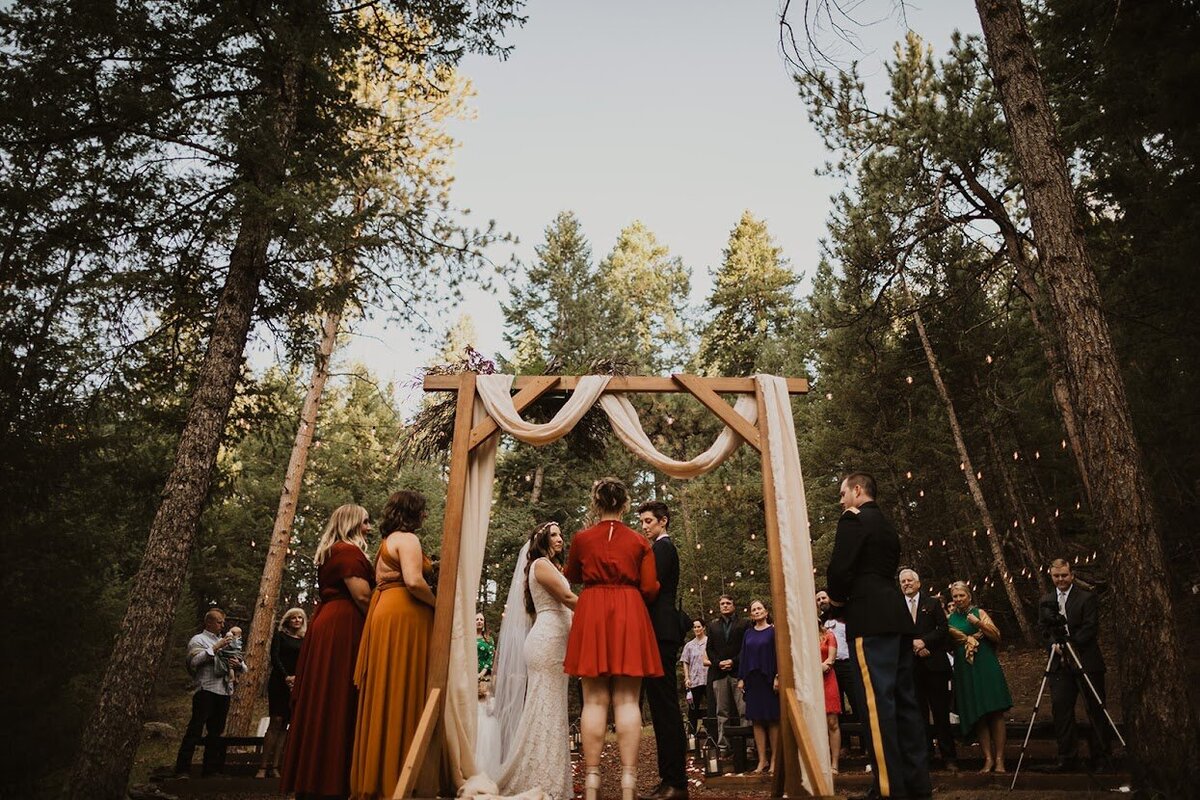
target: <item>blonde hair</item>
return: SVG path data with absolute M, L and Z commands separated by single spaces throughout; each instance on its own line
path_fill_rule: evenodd
M 298 634 L 298 638 L 302 638 L 306 635 L 308 620 L 306 613 L 302 608 L 297 607 L 293 607 L 286 612 L 281 618 L 278 627 L 278 631 L 284 631 L 289 620 L 294 617 L 298 617 L 302 620 L 302 624 Z
M 973 593 L 967 583 L 960 580 L 952 583 L 949 588 L 952 593 L 955 588 L 961 588 L 967 595 L 969 601 L 973 602 Z
M 354 504 L 346 504 L 337 508 L 332 514 L 319 541 L 314 557 L 315 564 L 319 566 L 325 562 L 329 552 L 335 543 L 342 542 L 353 544 L 366 554 L 367 542 L 361 530 L 361 525 L 369 519 L 369 514 L 365 508 Z
M 607 476 L 594 481 L 591 491 L 591 502 L 593 515 L 598 517 L 605 513 L 624 513 L 628 508 L 630 504 L 628 492 L 624 483 L 616 477 Z

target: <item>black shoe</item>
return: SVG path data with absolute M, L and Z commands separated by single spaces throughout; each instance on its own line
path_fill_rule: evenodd
M 639 797 L 639 800 L 656 800 L 666 787 L 665 782 L 661 782 L 647 795 Z
M 1059 761 L 1041 768 L 1041 772 L 1053 774 L 1075 772 L 1079 771 L 1079 766 L 1077 760 L 1073 759 L 1060 759 Z
M 1094 774 L 1109 774 L 1115 771 L 1111 763 L 1108 759 L 1103 758 L 1094 760 L 1090 764 L 1089 771 Z

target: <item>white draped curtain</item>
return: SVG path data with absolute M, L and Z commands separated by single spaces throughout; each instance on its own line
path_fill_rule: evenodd
M 826 776 L 830 769 L 814 597 L 815 592 L 808 520 L 797 446 L 786 381 L 776 376 L 757 375 L 754 380 L 765 401 L 766 424 L 778 517 L 795 685 L 807 736 Z M 460 786 L 478 772 L 474 754 L 477 719 L 477 657 L 474 630 L 475 607 L 491 509 L 498 436 L 494 436 L 471 451 L 467 479 L 455 611 L 453 622 L 445 721 L 446 746 L 453 777 Z M 552 443 L 569 432 L 595 403 L 599 402 L 620 441 L 633 453 L 669 476 L 689 479 L 711 471 L 732 454 L 744 440 L 727 426 L 709 449 L 689 461 L 677 461 L 657 451 L 646 434 L 634 407 L 623 394 L 604 394 L 609 376 L 583 376 L 565 406 L 545 425 L 523 421 L 512 402 L 512 375 L 479 375 L 476 382 L 475 424 L 490 415 L 500 429 L 521 441 L 538 446 Z M 740 395 L 733 409 L 753 425 L 759 421 L 755 395 Z M 806 774 L 805 786 L 813 790 Z

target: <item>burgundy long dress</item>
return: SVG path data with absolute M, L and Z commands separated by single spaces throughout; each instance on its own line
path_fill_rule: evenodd
M 317 798 L 343 798 L 349 796 L 349 776 L 357 708 L 357 692 L 353 679 L 365 617 L 354 602 L 346 585 L 345 578 L 358 577 L 374 584 L 373 569 L 365 554 L 353 544 L 339 542 L 334 544 L 318 571 L 320 600 L 303 643 L 296 671 L 292 697 L 292 718 L 283 765 L 281 789 L 285 792 L 295 792 L 298 800 L 313 800 Z

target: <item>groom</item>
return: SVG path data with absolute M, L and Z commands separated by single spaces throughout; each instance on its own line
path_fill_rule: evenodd
M 652 545 L 660 588 L 658 596 L 648 607 L 663 665 L 664 677 L 644 679 L 643 683 L 655 733 L 660 784 L 650 797 L 654 800 L 686 800 L 688 793 L 685 767 L 686 741 L 679 701 L 676 677 L 677 665 L 684 634 L 676 601 L 680 570 L 678 553 L 668 534 L 669 520 L 668 506 L 659 501 L 648 501 L 637 508 L 643 532 Z

